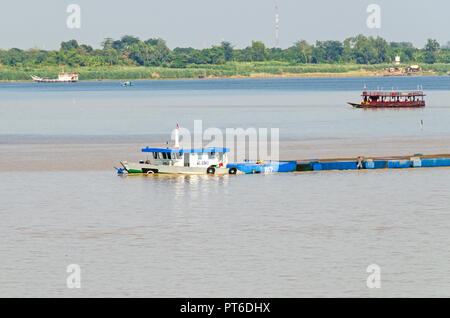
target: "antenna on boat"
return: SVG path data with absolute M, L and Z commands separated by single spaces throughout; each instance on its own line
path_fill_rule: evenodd
M 174 145 L 176 149 L 180 148 L 179 139 L 179 127 L 178 123 L 177 123 L 175 131 L 175 145 Z

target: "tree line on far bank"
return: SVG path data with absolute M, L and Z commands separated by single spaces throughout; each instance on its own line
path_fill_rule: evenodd
M 362 35 L 349 38 L 343 41 L 317 41 L 314 45 L 302 40 L 297 42 L 287 49 L 273 48 L 267 48 L 262 41 L 252 41 L 251 45 L 243 49 L 237 49 L 229 42 L 224 41 L 219 45 L 204 49 L 182 48 L 169 49 L 163 39 L 150 39 L 143 41 L 134 36 L 126 35 L 118 40 L 107 38 L 101 43 L 101 49 L 95 49 L 91 46 L 79 43 L 75 40 L 71 40 L 61 43 L 60 49 L 48 51 L 35 48 L 24 50 L 14 48 L 7 50 L 0 50 L 0 64 L 15 67 L 60 66 L 82 67 L 87 66 L 154 66 L 180 68 L 184 68 L 190 65 L 218 65 L 230 62 L 262 62 L 266 61 L 283 62 L 294 64 L 361 64 L 370 65 L 395 62 L 395 56 L 400 56 L 402 63 L 450 63 L 450 42 L 443 47 L 435 40 L 429 39 L 424 48 L 415 48 L 410 42 L 388 42 L 384 39 L 379 37 L 375 38 Z

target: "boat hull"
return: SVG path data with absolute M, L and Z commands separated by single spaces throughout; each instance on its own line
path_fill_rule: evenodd
M 34 79 L 35 82 L 44 83 L 69 83 L 77 82 L 77 80 L 68 80 L 52 79 L 46 79 L 42 78 L 44 79 Z
M 356 108 L 422 108 L 426 106 L 424 102 L 416 102 L 396 103 L 371 103 L 367 104 L 355 103 L 349 102 L 348 104 Z
M 214 174 L 219 175 L 236 174 L 236 170 L 221 167 L 219 168 L 207 169 L 210 167 L 188 167 L 180 166 L 160 165 L 156 165 L 141 163 L 135 163 L 121 162 L 121 164 L 128 173 L 133 174 L 174 174 L 197 175 Z
M 78 80 L 78 75 L 76 74 L 77 75 L 65 76 L 60 76 L 57 78 L 52 78 L 54 79 L 48 78 L 42 78 L 37 76 L 31 75 L 32 79 L 36 82 L 45 83 L 56 83 L 60 82 L 62 83 L 73 82 L 77 82 Z

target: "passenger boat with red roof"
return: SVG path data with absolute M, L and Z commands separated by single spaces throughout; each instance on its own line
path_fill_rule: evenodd
M 364 91 L 362 94 L 362 101 L 359 103 L 355 103 L 349 102 L 349 104 L 356 108 L 421 108 L 426 106 L 424 97 L 426 96 L 422 90 L 418 90 L 414 91 Z

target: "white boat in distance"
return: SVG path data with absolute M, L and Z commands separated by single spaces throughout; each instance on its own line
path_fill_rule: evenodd
M 37 76 L 31 75 L 32 79 L 36 82 L 77 82 L 78 80 L 78 73 L 74 73 L 62 72 L 58 74 L 58 78 L 56 79 L 42 78 Z

